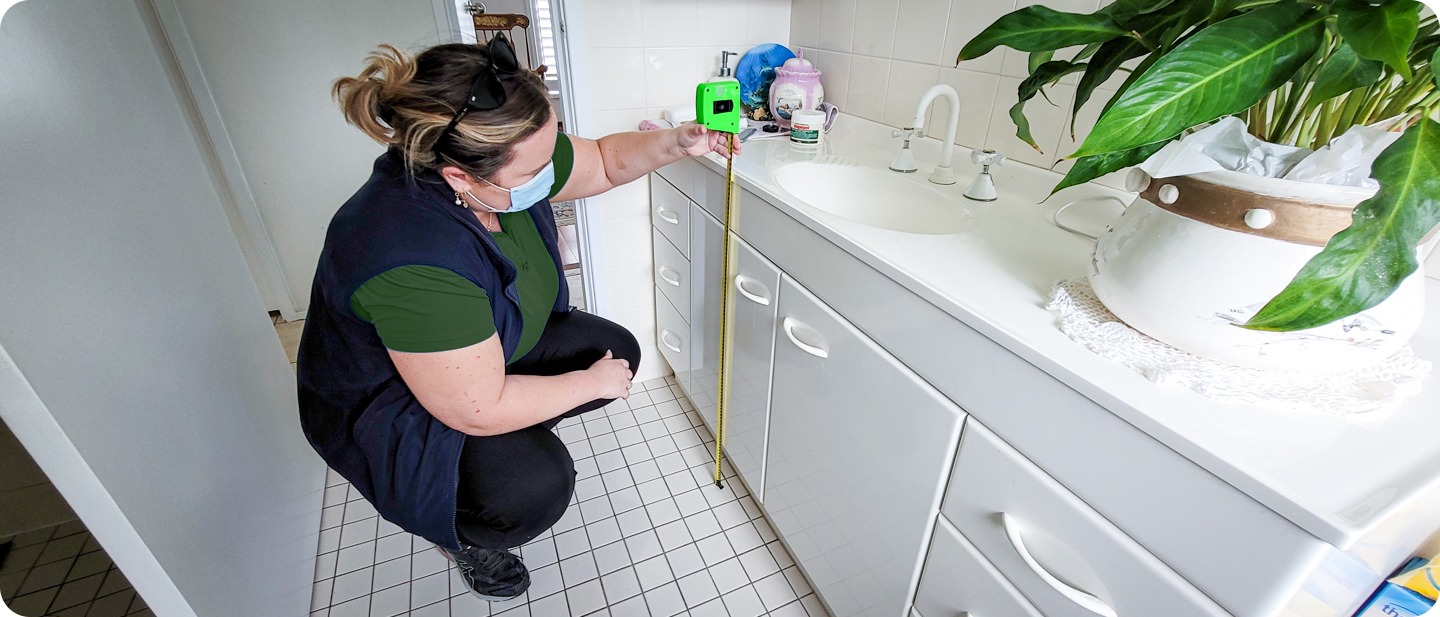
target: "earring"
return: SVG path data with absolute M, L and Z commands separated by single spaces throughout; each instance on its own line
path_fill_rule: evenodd
M 463 200 L 459 192 L 454 193 L 455 197 L 455 205 L 464 208 L 468 208 L 467 204 Z

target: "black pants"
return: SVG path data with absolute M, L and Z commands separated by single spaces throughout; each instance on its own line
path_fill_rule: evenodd
M 603 407 L 614 399 L 598 399 L 581 405 L 549 421 L 500 436 L 467 436 L 460 461 L 456 527 L 463 544 L 495 549 L 507 549 L 525 544 L 556 523 L 566 510 L 574 490 L 576 474 L 568 449 L 552 430 L 561 420 Z M 605 319 L 579 310 L 553 314 L 535 348 L 507 368 L 507 374 L 551 376 L 588 368 L 609 350 L 617 357 L 629 361 L 632 371 L 639 367 L 640 349 L 635 337 L 623 327 Z

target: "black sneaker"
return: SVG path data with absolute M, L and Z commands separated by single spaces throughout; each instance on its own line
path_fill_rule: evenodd
M 528 570 L 519 557 L 507 551 L 466 546 L 457 552 L 437 546 L 446 557 L 456 564 L 459 573 L 472 594 L 481 599 L 494 602 L 510 600 L 522 595 L 529 588 L 531 580 Z

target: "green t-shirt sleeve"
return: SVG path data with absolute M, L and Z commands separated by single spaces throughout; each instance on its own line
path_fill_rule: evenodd
M 435 352 L 462 348 L 484 341 L 496 333 L 492 310 L 485 291 L 474 283 L 447 269 L 433 266 L 407 265 L 388 270 L 368 280 L 352 296 L 350 304 L 353 314 L 374 325 L 386 349 L 405 352 Z
M 554 198 L 561 191 L 571 175 L 574 165 L 574 149 L 569 137 L 563 133 L 558 133 L 552 160 L 554 165 L 555 179 L 549 194 L 549 198 Z

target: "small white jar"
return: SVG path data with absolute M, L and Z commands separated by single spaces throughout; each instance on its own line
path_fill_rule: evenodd
M 792 142 L 802 144 L 817 144 L 821 142 L 824 132 L 824 126 L 827 114 L 816 110 L 797 110 L 792 113 L 790 138 Z

